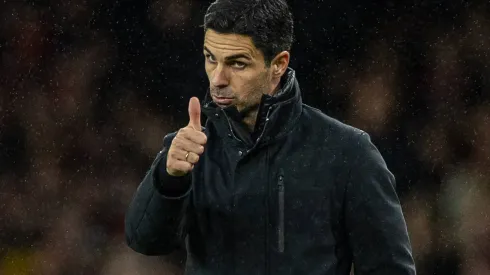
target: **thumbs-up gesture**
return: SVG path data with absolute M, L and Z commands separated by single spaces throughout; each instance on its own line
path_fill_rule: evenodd
M 195 97 L 190 99 L 188 111 L 189 111 L 189 124 L 185 127 L 180 129 L 173 140 L 168 152 L 166 168 L 167 166 L 167 173 L 172 176 L 183 176 L 192 170 L 194 166 L 199 160 L 200 156 L 204 151 L 204 147 L 207 141 L 207 137 L 201 130 L 200 114 L 201 112 L 199 100 Z

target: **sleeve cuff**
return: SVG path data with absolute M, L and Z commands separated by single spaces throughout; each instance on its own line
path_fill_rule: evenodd
M 166 158 L 162 156 L 155 166 L 153 171 L 154 175 L 154 185 L 155 187 L 163 198 L 176 200 L 181 199 L 187 197 L 192 189 L 192 178 L 191 173 L 181 177 L 176 177 L 172 176 L 167 173 L 165 164 Z

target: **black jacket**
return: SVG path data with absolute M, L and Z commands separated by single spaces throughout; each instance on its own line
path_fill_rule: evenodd
M 186 274 L 301 274 L 348 275 L 353 262 L 355 274 L 414 275 L 415 269 L 405 222 L 395 188 L 395 180 L 378 151 L 365 132 L 342 123 L 303 103 L 293 69 L 289 69 L 282 82 L 282 88 L 275 97 L 264 96 L 259 111 L 256 135 L 247 135 L 234 107 L 219 108 L 206 96 L 202 110 L 208 119 L 203 129 L 208 137 L 206 148 L 199 162 L 188 176 L 174 178 L 165 173 L 166 153 L 176 132 L 164 137 L 164 146 L 140 185 L 129 207 L 125 220 L 127 243 L 133 250 L 146 255 L 160 255 L 170 253 L 180 246 L 184 236 L 187 253 Z M 184 181 L 192 181 L 189 189 L 177 192 L 166 188 L 166 186 L 190 186 Z

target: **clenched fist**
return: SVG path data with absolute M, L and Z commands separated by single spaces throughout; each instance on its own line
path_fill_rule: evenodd
M 199 100 L 195 97 L 190 99 L 188 111 L 190 120 L 188 125 L 185 127 L 180 129 L 172 142 L 168 152 L 166 168 L 169 175 L 174 176 L 183 176 L 190 172 L 199 160 L 200 156 L 204 151 L 204 147 L 207 141 L 206 135 L 201 131 L 200 114 L 201 112 Z

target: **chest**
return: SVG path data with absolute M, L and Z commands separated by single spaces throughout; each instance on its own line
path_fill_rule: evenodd
M 317 144 L 310 142 L 301 142 L 301 138 L 292 135 L 272 144 L 253 150 L 223 141 L 219 142 L 211 142 L 201 161 L 199 168 L 195 173 L 194 188 L 194 201 L 196 208 L 225 217 L 227 216 L 240 217 L 242 221 L 248 221 L 252 222 L 272 216 L 277 220 L 282 216 L 295 223 L 303 221 L 310 224 L 325 222 L 327 217 L 336 216 L 341 202 L 338 198 L 338 188 L 341 174 L 337 162 L 338 153 L 327 145 Z

